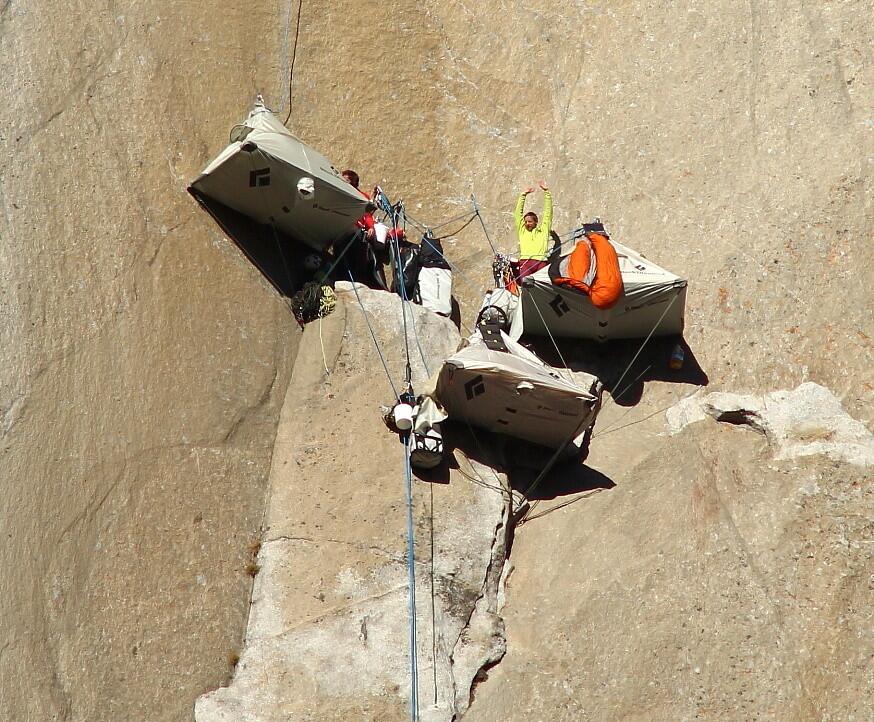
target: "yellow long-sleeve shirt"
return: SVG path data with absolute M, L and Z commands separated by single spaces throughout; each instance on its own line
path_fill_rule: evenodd
M 514 212 L 514 219 L 519 241 L 519 258 L 545 261 L 548 256 L 553 209 L 551 192 L 547 189 L 544 193 L 544 204 L 542 217 L 536 227 L 530 231 L 525 228 L 524 221 L 524 210 L 526 194 L 522 193 L 518 198 Z

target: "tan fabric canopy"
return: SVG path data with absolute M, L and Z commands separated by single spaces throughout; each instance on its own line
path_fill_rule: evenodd
M 451 419 L 465 421 L 475 426 L 556 449 L 567 443 L 579 449 L 586 430 L 593 425 L 600 405 L 602 385 L 596 377 L 588 374 L 556 369 L 544 363 L 532 353 L 502 333 L 501 337 L 508 351 L 490 350 L 478 331 L 469 338 L 469 345 L 446 360 L 438 376 L 436 395 Z
M 363 214 L 368 201 L 360 192 L 343 180 L 328 159 L 293 136 L 273 113 L 260 102 L 255 105 L 244 124 L 234 127 L 232 134 L 233 140 L 203 171 L 190 187 L 207 206 L 212 201 L 225 205 L 261 224 L 272 225 L 290 238 L 322 251 L 340 238 L 354 231 L 356 222 Z
M 658 266 L 631 249 L 611 241 L 617 251 L 625 291 L 613 308 L 606 310 L 595 308 L 586 294 L 552 285 L 547 266 L 522 281 L 521 296 L 522 328 L 528 334 L 559 337 L 587 338 L 605 341 L 609 339 L 646 337 L 653 329 L 656 336 L 683 334 L 687 281 Z M 513 325 L 513 336 L 518 339 L 523 331 L 517 320 Z M 570 253 L 574 247 L 571 243 L 565 253 Z

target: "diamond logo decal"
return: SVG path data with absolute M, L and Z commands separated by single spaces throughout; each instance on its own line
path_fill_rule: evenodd
M 485 387 L 483 377 L 482 375 L 478 375 L 464 385 L 465 392 L 468 400 L 470 401 L 475 397 L 485 392 Z
M 270 167 L 253 170 L 249 172 L 249 187 L 264 187 L 270 185 Z
M 570 309 L 565 300 L 560 295 L 556 295 L 554 299 L 549 304 L 558 317 L 562 317 L 566 313 L 570 311 Z

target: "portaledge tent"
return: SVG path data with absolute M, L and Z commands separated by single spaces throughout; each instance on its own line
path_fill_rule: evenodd
M 188 189 L 224 227 L 223 210 L 228 208 L 291 239 L 322 252 L 337 240 L 354 231 L 356 222 L 364 213 L 368 200 L 356 189 L 344 181 L 328 159 L 296 138 L 259 99 L 244 123 L 233 128 L 231 135 L 232 141 L 202 172 Z
M 445 409 L 450 419 L 462 421 L 481 428 L 556 449 L 566 445 L 569 452 L 579 451 L 584 441 L 585 434 L 594 424 L 601 402 L 602 384 L 596 377 L 586 373 L 565 371 L 564 375 L 501 332 L 504 351 L 490 349 L 478 331 L 469 338 L 470 344 L 445 361 L 437 379 L 436 397 Z
M 550 279 L 548 266 L 522 280 L 521 301 L 517 314 L 521 309 L 522 325 L 514 318 L 512 336 L 517 339 L 524 333 L 545 336 L 594 339 L 600 341 L 627 338 L 644 338 L 652 331 L 654 336 L 679 335 L 683 333 L 687 281 L 653 263 L 635 251 L 611 240 L 617 252 L 624 288 L 623 294 L 612 308 L 604 310 L 594 307 L 586 294 L 553 285 Z M 566 251 L 572 252 L 572 243 Z

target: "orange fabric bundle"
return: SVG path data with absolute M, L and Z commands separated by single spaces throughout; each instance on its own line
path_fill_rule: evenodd
M 589 286 L 584 283 L 581 279 L 585 278 L 589 272 L 591 261 L 590 246 L 584 242 L 580 242 L 576 246 L 570 256 L 567 267 L 567 276 L 566 280 L 572 282 L 567 284 L 587 294 L 589 293 Z
M 589 237 L 597 260 L 597 269 L 595 279 L 590 289 L 589 294 L 594 306 L 601 309 L 611 308 L 618 300 L 622 294 L 624 289 L 617 253 L 607 237 L 597 233 L 591 233 Z
M 617 253 L 607 237 L 601 234 L 593 232 L 587 235 L 597 262 L 595 277 L 591 287 L 582 281 L 589 271 L 591 261 L 589 245 L 585 243 L 579 243 L 571 254 L 567 267 L 567 276 L 561 276 L 554 279 L 555 284 L 568 287 L 587 294 L 596 308 L 609 309 L 617 302 L 624 290 Z

